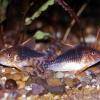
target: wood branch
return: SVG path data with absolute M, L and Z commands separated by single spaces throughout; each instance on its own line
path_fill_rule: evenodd
M 66 30 L 64 37 L 62 41 L 63 41 L 63 44 L 65 42 L 71 30 L 75 23 L 75 19 L 73 19 L 70 24 L 68 28 Z M 81 14 L 87 6 L 88 4 L 89 3 L 84 3 L 81 7 L 77 13 L 77 16 L 80 16 Z

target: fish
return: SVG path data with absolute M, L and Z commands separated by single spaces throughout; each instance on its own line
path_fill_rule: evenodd
M 3 49 L 5 50 L 0 51 L 0 65 L 11 67 L 15 67 L 16 68 L 21 69 L 27 66 L 33 66 L 34 62 L 34 60 L 35 62 L 37 58 L 39 60 L 45 57 L 45 53 L 38 52 L 27 47 L 23 46 L 17 46 L 15 47 L 15 46 L 7 49 Z
M 90 66 L 94 66 L 93 65 L 100 62 L 100 51 L 95 49 L 88 46 L 83 46 L 80 45 L 76 46 L 68 50 L 54 59 L 54 60 L 48 62 L 43 65 L 44 68 L 48 70 L 56 71 L 67 72 L 73 72 L 75 73 L 79 71 L 82 71 L 90 67 Z

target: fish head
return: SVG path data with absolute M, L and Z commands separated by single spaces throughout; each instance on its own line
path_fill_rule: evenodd
M 18 59 L 18 57 L 15 50 L 12 50 L 12 48 L 7 48 L 9 49 L 5 49 L 1 51 L 0 52 L 0 64 L 6 66 L 12 66 L 12 63 L 16 60 L 14 59 Z
M 82 61 L 85 63 L 83 64 L 89 67 L 94 65 L 100 62 L 100 51 L 93 48 L 88 48 L 84 51 L 82 59 Z

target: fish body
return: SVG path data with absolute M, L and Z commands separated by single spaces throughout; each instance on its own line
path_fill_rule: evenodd
M 43 67 L 49 70 L 58 71 L 74 71 L 76 72 L 80 70 L 84 70 L 84 69 L 89 67 L 99 62 L 100 62 L 100 51 L 94 49 L 86 46 L 77 46 L 67 51 L 53 60 L 47 62 L 42 65 Z M 40 60 L 39 61 L 42 59 L 43 62 L 44 57 L 45 59 L 47 55 L 45 53 L 41 53 L 34 50 L 31 50 L 30 48 L 22 46 L 15 46 L 17 47 L 12 47 L 1 51 L 0 54 L 0 64 L 6 66 L 15 67 L 19 69 L 24 68 L 26 66 L 32 66 L 34 65 L 34 61 Z
M 1 51 L 0 54 L 0 63 L 1 65 L 14 67 L 23 68 L 25 66 L 32 66 L 34 61 L 34 60 L 43 58 L 44 56 L 45 58 L 45 54 L 43 53 L 38 52 L 34 50 L 31 50 L 30 48 L 22 46 L 15 46 L 17 47 L 12 47 Z
M 59 56 L 55 59 L 51 61 L 44 64 L 43 67 L 49 70 L 58 71 L 73 71 L 78 72 L 76 71 L 84 70 L 89 67 L 99 62 L 100 62 L 100 51 L 94 49 L 86 46 L 77 46 L 67 51 L 61 55 Z

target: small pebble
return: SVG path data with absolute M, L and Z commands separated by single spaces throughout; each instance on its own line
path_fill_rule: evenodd
M 65 89 L 68 90 L 71 88 L 69 86 L 65 86 Z
M 23 81 L 27 81 L 29 77 L 30 76 L 26 73 L 23 73 L 21 81 L 22 80 Z
M 3 96 L 2 100 L 7 100 L 7 98 L 9 95 L 9 93 L 4 93 L 4 98 Z
M 5 69 L 2 69 L 1 72 L 4 73 L 5 73 Z
M 88 85 L 86 85 L 85 88 L 89 89 L 91 87 Z
M 28 91 L 32 90 L 32 87 L 30 86 L 25 86 L 25 90 L 29 90 Z
M 60 72 L 58 72 L 55 74 L 55 78 L 63 78 L 64 77 L 64 73 Z
M 60 96 L 59 95 L 55 95 L 57 96 L 54 96 L 53 100 L 60 100 Z
M 42 100 L 53 100 L 54 97 L 52 93 L 48 92 L 50 93 L 44 94 L 44 99 Z
M 98 74 L 96 78 L 96 84 L 100 85 L 100 74 Z
M 75 78 L 73 80 L 73 86 L 76 87 L 81 83 L 79 79 Z
M 10 74 L 13 70 L 10 68 L 6 68 L 2 70 L 4 74 L 8 74 L 9 73 Z
M 95 77 L 97 76 L 94 74 L 95 73 L 90 70 L 87 70 L 86 73 L 86 75 L 94 78 Z
M 25 82 L 21 81 L 17 81 L 18 87 L 18 89 L 21 89 L 25 87 Z
M 64 95 L 61 96 L 61 100 L 68 100 L 68 96 L 64 94 Z
M 82 84 L 80 82 L 77 86 L 77 87 L 79 90 L 82 89 Z
M 5 88 L 8 89 L 17 89 L 18 86 L 17 85 L 16 81 L 12 79 L 7 79 L 5 83 Z
M 61 100 L 68 100 L 68 95 L 64 94 L 61 96 Z
M 49 85 L 48 90 L 49 92 L 54 93 L 64 93 L 65 89 L 63 86 L 54 86 L 56 87 L 52 86 L 50 87 Z
M 65 73 L 64 76 L 65 78 L 69 78 L 74 79 L 76 76 L 73 74 Z
M 50 86 L 61 86 L 62 84 L 60 80 L 60 79 L 53 78 L 55 79 L 51 78 L 49 79 L 47 79 L 47 84 Z
M 20 96 L 27 93 L 27 91 L 23 88 L 19 89 L 18 88 L 18 92 Z
M 96 85 L 97 80 L 96 79 L 92 79 L 91 82 L 92 85 Z
M 22 96 L 22 100 L 26 100 L 26 95 L 24 93 Z
M 100 89 L 100 85 L 97 85 L 97 90 L 99 90 Z
M 94 85 L 92 85 L 92 88 L 96 88 L 96 86 Z
M 44 89 L 45 90 L 43 86 L 42 85 L 34 84 L 36 83 L 32 84 L 32 93 L 33 95 L 37 95 L 43 93 Z
M 69 86 L 70 87 L 74 86 L 73 85 L 73 79 L 66 77 L 68 78 L 64 78 L 64 81 L 65 85 Z
M 7 100 L 16 100 L 17 94 L 18 93 L 14 91 L 10 91 L 12 92 L 9 92 L 9 96 L 8 96 Z
M 17 81 L 21 79 L 22 79 L 22 74 L 20 73 L 17 73 L 13 74 L 9 77 L 12 79 L 16 80 Z
M 83 85 L 85 82 L 86 85 L 91 83 L 92 78 L 88 76 L 84 76 L 86 77 L 82 77 L 80 80 L 82 83 Z
M 6 77 L 2 77 L 0 81 L 1 84 L 4 85 L 7 79 Z

